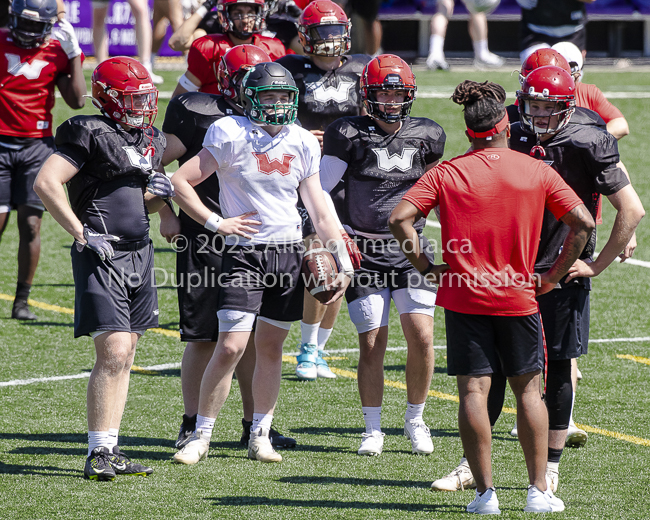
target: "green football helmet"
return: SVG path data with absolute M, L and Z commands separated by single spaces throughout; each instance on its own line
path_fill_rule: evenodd
M 274 125 L 288 125 L 294 123 L 297 117 L 298 107 L 298 89 L 290 72 L 280 64 L 272 62 L 258 64 L 251 68 L 242 81 L 241 88 L 241 101 L 243 105 L 245 114 L 252 123 L 259 126 Z M 288 93 L 289 102 L 264 103 L 260 102 L 260 95 L 267 92 L 281 92 Z

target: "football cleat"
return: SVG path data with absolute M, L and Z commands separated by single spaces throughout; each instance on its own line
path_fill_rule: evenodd
M 505 59 L 491 52 L 487 52 L 486 54 L 480 57 L 475 57 L 474 62 L 474 67 L 480 70 L 491 69 L 502 67 L 505 63 Z
M 111 481 L 115 479 L 116 473 L 111 464 L 111 455 L 107 447 L 97 447 L 92 450 L 91 454 L 87 458 L 84 469 L 84 479 L 100 481 Z
M 499 507 L 499 502 L 494 488 L 488 488 L 482 495 L 476 490 L 475 498 L 467 507 L 467 512 L 479 514 L 493 514 L 497 515 L 501 514 Z
M 476 483 L 466 458 L 462 457 L 460 463 L 451 473 L 444 477 L 433 482 L 431 486 L 432 491 L 455 491 L 476 488 Z
M 544 492 L 540 491 L 537 487 L 532 485 L 528 487 L 527 504 L 523 512 L 534 512 L 538 513 L 551 512 L 559 512 L 564 511 L 565 507 L 564 502 L 559 498 L 554 496 L 553 492 L 549 488 Z
M 189 442 L 173 456 L 173 462 L 181 464 L 191 465 L 196 464 L 201 460 L 206 459 L 209 451 L 210 437 L 207 435 L 203 434 L 202 430 L 197 429 L 193 434 Z
M 296 440 L 292 438 L 283 436 L 280 432 L 271 427 L 269 431 L 269 438 L 274 449 L 284 449 L 295 448 L 296 444 Z M 247 447 L 250 439 L 250 429 L 253 423 L 254 422 L 242 419 L 243 432 L 240 440 L 240 444 Z
M 440 58 L 436 59 L 434 56 L 430 55 L 427 59 L 426 65 L 428 69 L 432 70 L 436 70 L 449 71 L 450 67 L 448 63 L 444 58 Z
M 269 463 L 282 461 L 282 456 L 274 450 L 269 438 L 269 430 L 260 428 L 256 431 L 251 432 L 250 439 L 248 445 L 248 458 L 251 459 Z
M 583 446 L 587 443 L 588 436 L 587 432 L 577 427 L 575 423 L 571 422 L 568 428 L 567 432 L 567 436 L 565 442 L 565 446 L 570 447 L 578 448 Z
M 37 320 L 38 318 L 30 309 L 26 301 L 20 300 L 15 300 L 13 305 L 11 318 L 19 320 L 30 321 Z
M 510 435 L 514 437 L 518 437 L 518 432 L 517 423 L 515 420 L 515 422 L 511 431 L 510 430 Z
M 318 357 L 318 349 L 316 345 L 305 343 L 300 346 L 300 353 L 297 357 L 297 362 L 298 364 L 295 372 L 298 379 L 310 381 L 315 380 L 318 376 L 318 370 L 316 366 L 316 362 Z
M 411 420 L 405 422 L 404 431 L 404 435 L 411 441 L 412 449 L 412 453 L 428 455 L 432 453 L 434 448 L 429 429 L 423 421 L 411 419 Z
M 358 455 L 374 456 L 378 456 L 382 453 L 384 441 L 385 433 L 378 431 L 372 431 L 372 433 L 362 433 L 362 441 L 359 449 L 358 450 Z
M 153 469 L 138 463 L 132 462 L 129 457 L 124 454 L 117 445 L 113 447 L 113 454 L 110 458 L 110 464 L 114 470 L 116 475 L 122 475 L 147 476 L 153 473 Z
M 315 362 L 317 371 L 317 376 L 320 378 L 335 379 L 337 375 L 333 373 L 329 367 L 327 361 L 322 358 L 324 351 L 318 349 L 317 353 L 317 357 Z
M 194 432 L 196 425 L 197 415 L 189 416 L 183 413 L 182 422 L 177 440 L 175 443 L 175 448 L 180 449 L 186 445 L 190 440 Z

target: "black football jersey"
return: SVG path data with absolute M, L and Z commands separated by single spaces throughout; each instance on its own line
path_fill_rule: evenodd
M 545 157 L 536 156 L 556 170 L 581 199 L 590 213 L 595 219 L 601 194 L 605 196 L 612 195 L 630 183 L 623 171 L 616 166 L 619 161 L 619 153 L 616 139 L 605 130 L 601 117 L 587 109 L 577 109 L 569 124 L 542 145 L 546 153 Z M 545 210 L 541 237 L 535 269 L 539 272 L 545 272 L 550 268 L 559 255 L 570 228 L 554 217 L 550 211 Z M 525 132 L 519 123 L 515 123 L 511 128 L 510 148 L 528 154 L 532 147 L 536 145 L 536 135 Z M 592 258 L 596 243 L 596 234 L 595 229 L 580 259 Z
M 535 0 L 533 8 L 529 9 L 522 8 L 522 22 L 534 30 L 530 25 L 537 26 L 553 27 L 568 26 L 578 26 L 586 23 L 586 12 L 585 3 L 579 0 Z
M 55 139 L 57 153 L 80 170 L 67 184 L 71 208 L 80 221 L 97 231 L 115 235 L 125 242 L 135 242 L 147 238 L 149 227 L 148 213 L 144 203 L 144 195 L 149 176 L 156 170 L 160 169 L 162 157 L 166 144 L 165 136 L 154 128 L 146 130 L 136 129 L 124 130 L 117 122 L 100 115 L 79 115 L 66 121 L 58 127 Z
M 323 154 L 337 157 L 348 164 L 343 180 L 345 185 L 346 224 L 360 232 L 376 234 L 389 234 L 388 218 L 403 196 L 426 171 L 426 166 L 440 159 L 443 155 L 446 136 L 442 127 L 430 119 L 410 117 L 405 120 L 397 133 L 388 136 L 369 115 L 343 118 L 331 124 L 325 132 Z M 419 231 L 424 228 L 425 219 L 421 219 L 414 227 Z
M 203 148 L 203 140 L 208 128 L 217 120 L 226 116 L 241 114 L 222 96 L 196 92 L 188 92 L 172 99 L 168 105 L 162 129 L 164 133 L 176 135 L 188 151 L 178 160 L 181 166 L 188 160 L 196 155 Z M 200 184 L 194 187 L 200 199 L 211 211 L 221 214 L 219 199 L 220 188 L 217 175 L 213 174 Z M 205 232 L 204 228 L 181 210 L 179 216 L 184 226 L 188 226 Z
M 293 55 L 284 56 L 277 61 L 291 72 L 299 89 L 299 101 L 298 116 L 303 127 L 309 130 L 324 130 L 336 119 L 346 116 L 356 116 L 360 114 L 363 107 L 359 89 L 360 77 L 364 67 L 370 60 L 369 56 L 359 54 L 357 55 L 342 56 L 343 65 L 332 71 L 324 71 L 318 68 L 307 56 Z

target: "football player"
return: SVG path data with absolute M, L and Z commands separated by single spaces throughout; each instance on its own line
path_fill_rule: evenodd
M 346 56 L 351 44 L 350 31 L 351 24 L 342 8 L 330 0 L 315 0 L 306 7 L 299 19 L 299 39 L 307 56 L 287 55 L 277 61 L 291 72 L 299 89 L 298 116 L 301 124 L 322 142 L 324 131 L 332 122 L 341 117 L 361 115 L 362 103 L 359 88 L 359 77 L 370 58 L 365 55 Z M 336 378 L 323 357 L 324 347 L 333 329 L 342 301 L 326 306 L 306 292 L 304 314 L 301 323 L 301 342 L 296 375 L 300 380 L 313 380 L 318 377 Z M 307 247 L 317 246 L 315 231 L 309 219 L 305 219 L 303 230 Z M 335 191 L 334 198 L 340 211 L 343 197 L 342 184 Z
M 52 38 L 54 24 L 57 20 L 57 0 L 13 0 L 8 29 L 0 31 L 0 238 L 8 223 L 11 209 L 16 209 L 19 233 L 18 264 L 18 278 L 11 318 L 23 320 L 37 320 L 27 302 L 40 254 L 40 229 L 44 207 L 33 189 L 34 180 L 43 163 L 54 150 L 54 140 L 52 136 L 52 111 L 55 100 L 54 90 L 57 85 L 66 104 L 75 109 L 83 108 L 86 85 L 82 70 L 82 54 L 72 26 L 65 20 L 60 21 Z
M 165 204 L 161 199 L 173 196 L 173 186 L 164 174 L 158 173 L 166 142 L 164 136 L 152 126 L 157 112 L 158 93 L 146 68 L 133 58 L 115 57 L 102 62 L 94 71 L 91 79 L 93 104 L 101 111 L 100 115 L 76 116 L 63 123 L 56 131 L 56 153 L 49 157 L 36 178 L 35 189 L 53 218 L 75 239 L 71 252 L 75 289 L 74 337 L 92 336 L 97 359 L 90 375 L 87 398 L 89 447 L 83 477 L 92 480 L 113 480 L 117 474 L 148 476 L 153 472 L 151 468 L 130 461 L 118 447 L 118 434 L 128 391 L 130 372 L 138 340 L 146 330 L 158 325 L 158 309 L 156 288 L 153 276 L 154 249 L 149 236 L 149 213 L 156 211 Z
M 217 5 L 218 14 L 223 34 L 207 35 L 193 42 L 188 55 L 188 69 L 180 79 L 172 97 L 187 92 L 197 91 L 218 94 L 219 90 L 215 72 L 221 58 L 230 47 L 243 44 L 251 44 L 261 48 L 274 60 L 286 54 L 286 50 L 282 43 L 277 39 L 260 35 L 262 28 L 264 12 L 264 0 L 218 0 Z
M 383 362 L 388 340 L 388 324 L 391 298 L 396 305 L 408 348 L 406 375 L 408 399 L 404 430 L 414 453 L 430 454 L 433 450 L 430 432 L 423 419 L 423 412 L 434 368 L 433 321 L 435 302 L 435 286 L 430 284 L 411 266 L 388 228 L 388 218 L 407 190 L 442 157 L 446 138 L 442 127 L 430 119 L 409 117 L 416 90 L 415 78 L 409 66 L 399 57 L 392 55 L 380 55 L 369 62 L 362 72 L 360 85 L 364 105 L 368 115 L 342 118 L 332 123 L 325 132 L 321 171 L 323 188 L 328 192 L 343 179 L 346 193 L 344 215 L 339 215 L 354 235 L 362 255 L 361 265 L 346 293 L 349 315 L 359 334 L 360 351 L 358 383 L 366 429 L 358 453 L 362 455 L 381 455 L 384 439 L 380 423 L 383 392 Z M 432 249 L 421 233 L 426 222 L 424 218 L 415 225 L 423 248 L 432 259 Z
M 234 368 L 244 352 L 256 318 L 255 343 L 257 360 L 253 381 L 254 412 L 248 451 L 249 458 L 265 462 L 279 462 L 283 459 L 271 446 L 269 431 L 280 386 L 282 362 L 282 346 L 292 322 L 302 318 L 303 280 L 300 274 L 303 252 L 301 218 L 296 206 L 299 191 L 319 233 L 340 263 L 340 272 L 331 286 L 335 291 L 332 301 L 339 298 L 349 283 L 353 270 L 350 258 L 336 223 L 327 206 L 320 183 L 319 170 L 320 149 L 317 139 L 307 131 L 296 125 L 298 89 L 288 70 L 276 63 L 261 63 L 252 68 L 243 79 L 241 91 L 245 115 L 221 118 L 209 128 L 204 141 L 204 149 L 182 166 L 174 176 L 177 193 L 176 201 L 187 214 L 211 231 L 226 235 L 227 246 L 223 256 L 218 316 L 219 335 L 214 354 L 206 368 L 201 385 L 196 430 L 191 440 L 173 457 L 176 463 L 195 464 L 206 457 L 215 420 L 229 393 Z M 219 178 L 221 209 L 225 215 L 243 215 L 236 228 L 205 206 L 192 188 L 213 174 L 215 169 Z
M 177 218 L 169 207 L 161 209 L 161 232 L 169 240 L 181 236 L 177 245 L 177 285 L 180 319 L 181 342 L 186 342 L 181 371 L 181 380 L 185 412 L 176 446 L 179 450 L 188 442 L 195 429 L 201 379 L 214 350 L 218 336 L 217 307 L 220 288 L 209 282 L 221 273 L 222 255 L 225 247 L 224 236 L 205 229 L 181 210 Z M 167 107 L 163 129 L 167 142 L 162 161 L 164 167 L 176 159 L 181 167 L 200 151 L 207 130 L 212 123 L 228 115 L 243 115 L 240 94 L 241 81 L 248 70 L 255 64 L 272 61 L 264 51 L 252 45 L 241 45 L 230 48 L 221 59 L 217 72 L 222 96 L 195 92 L 182 94 L 172 99 Z M 235 369 L 244 407 L 242 444 L 247 446 L 253 417 L 252 376 L 255 365 L 255 348 L 252 334 L 245 354 Z M 200 184 L 195 186 L 195 190 L 208 209 L 222 215 L 219 203 L 219 180 L 214 174 Z M 271 427 L 270 436 L 274 448 L 286 448 L 295 446 L 295 440 L 284 436 Z M 208 280 L 203 279 L 207 272 Z

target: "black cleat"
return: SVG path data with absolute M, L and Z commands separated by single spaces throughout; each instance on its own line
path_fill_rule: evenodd
M 97 447 L 92 450 L 91 455 L 87 457 L 86 463 L 84 469 L 84 479 L 100 481 L 111 481 L 115 479 L 116 473 L 111 464 L 111 455 L 107 447 Z
M 33 321 L 39 319 L 30 309 L 26 301 L 20 300 L 15 300 L 12 310 L 12 319 L 22 320 L 27 321 Z
M 150 475 L 153 471 L 153 469 L 138 463 L 133 463 L 120 449 L 117 445 L 113 447 L 113 454 L 110 458 L 110 464 L 114 470 L 116 475 L 123 475 L 146 476 Z
M 178 438 L 175 444 L 175 448 L 179 449 L 183 448 L 190 440 L 196 428 L 197 415 L 189 416 L 183 414 L 182 422 L 179 433 Z
M 269 435 L 272 446 L 276 449 L 284 449 L 295 448 L 296 444 L 296 440 L 292 438 L 283 436 L 283 435 L 273 428 L 270 428 Z M 241 445 L 247 446 L 250 438 L 250 429 L 252 425 L 252 421 L 247 421 L 242 419 L 243 432 L 240 441 Z

